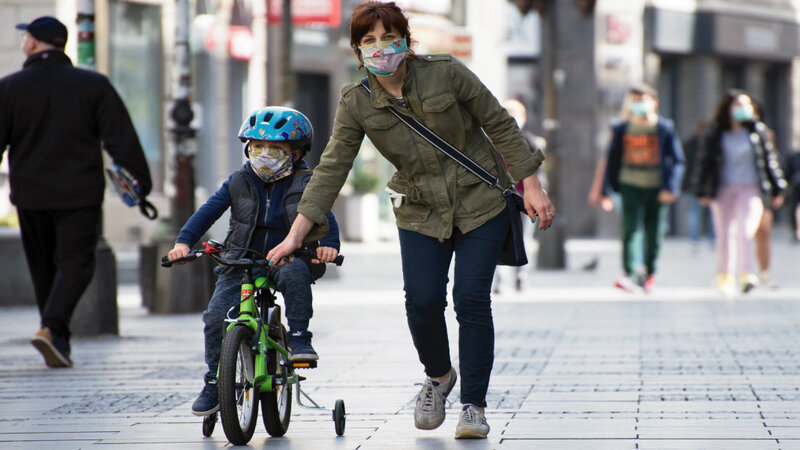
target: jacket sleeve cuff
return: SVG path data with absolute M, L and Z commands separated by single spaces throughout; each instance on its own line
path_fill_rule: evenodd
M 520 164 L 516 164 L 509 168 L 509 172 L 515 181 L 519 181 L 533 174 L 538 170 L 545 158 L 544 154 L 541 150 L 537 149 L 530 157 Z
M 298 206 L 298 212 L 312 221 L 316 224 L 322 226 L 327 226 L 328 223 L 327 214 L 322 212 L 317 206 L 309 201 L 305 200 L 301 200 Z

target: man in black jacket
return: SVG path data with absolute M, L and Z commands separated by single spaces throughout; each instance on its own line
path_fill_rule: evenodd
M 67 38 L 67 28 L 54 17 L 41 17 L 28 24 L 21 24 L 16 27 L 25 32 L 22 50 L 27 57 L 22 70 L 0 79 L 0 161 L 7 147 L 9 154 L 10 198 L 18 212 L 22 238 L 41 318 L 41 329 L 33 336 L 32 343 L 42 354 L 48 367 L 71 367 L 69 323 L 77 303 L 93 276 L 104 189 L 104 177 L 101 147 L 105 148 L 117 164 L 125 168 L 139 180 L 144 196 L 151 190 L 151 178 L 144 154 L 128 114 L 120 98 L 106 77 L 93 72 L 75 68 L 63 51 Z

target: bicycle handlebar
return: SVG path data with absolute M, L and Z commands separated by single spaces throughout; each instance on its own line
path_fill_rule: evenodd
M 202 256 L 208 256 L 220 264 L 230 266 L 252 267 L 255 266 L 270 267 L 269 262 L 265 259 L 253 259 L 249 258 L 235 259 L 227 259 L 219 255 L 219 250 L 212 251 L 204 250 L 197 250 L 189 255 L 171 260 L 166 256 L 162 257 L 161 266 L 167 268 L 172 267 L 174 263 L 194 261 Z M 316 253 L 309 250 L 300 249 L 292 253 L 294 255 L 301 256 L 316 257 Z M 339 254 L 331 263 L 341 266 L 345 257 Z

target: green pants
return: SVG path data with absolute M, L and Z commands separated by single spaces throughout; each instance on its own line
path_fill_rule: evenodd
M 622 262 L 625 273 L 629 276 L 635 275 L 634 263 L 638 260 L 637 256 L 642 255 L 642 243 L 640 225 L 644 234 L 644 248 L 643 259 L 648 277 L 656 272 L 656 263 L 666 228 L 666 216 L 669 205 L 660 203 L 658 199 L 659 188 L 641 188 L 620 183 L 619 190 L 622 203 Z

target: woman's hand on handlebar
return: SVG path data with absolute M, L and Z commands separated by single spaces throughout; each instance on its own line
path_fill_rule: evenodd
M 266 258 L 272 267 L 280 267 L 291 261 L 291 254 L 303 245 L 303 240 L 308 234 L 314 225 L 313 221 L 299 212 L 287 236 L 284 240 L 269 251 Z
M 170 261 L 187 256 L 190 253 L 191 249 L 189 246 L 183 243 L 176 243 L 173 248 L 168 254 L 168 258 Z M 182 261 L 175 263 L 179 265 L 184 264 L 191 262 L 192 261 Z
M 338 251 L 332 247 L 318 247 L 316 250 L 317 258 L 310 261 L 313 263 L 329 263 L 334 261 L 338 255 Z
M 292 238 L 290 233 L 284 240 L 269 251 L 266 258 L 268 260 L 271 267 L 280 267 L 290 262 L 293 258 L 292 253 L 302 246 L 302 240 L 298 241 Z

